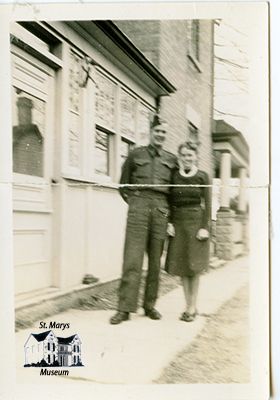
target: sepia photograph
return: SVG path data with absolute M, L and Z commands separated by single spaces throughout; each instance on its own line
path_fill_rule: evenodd
M 29 399 L 40 388 L 49 399 L 67 386 L 70 398 L 76 398 L 80 386 L 84 398 L 103 398 L 99 391 L 111 389 L 106 396 L 139 398 L 159 396 L 166 399 L 172 393 L 194 399 L 266 399 L 269 394 L 268 331 L 269 305 L 268 208 L 269 163 L 268 82 L 268 3 L 200 3 L 194 12 L 193 3 L 178 5 L 162 4 L 127 6 L 126 14 L 120 4 L 109 7 L 88 4 L 55 6 L 29 5 L 23 15 L 14 7 L 9 25 L 9 140 L 9 167 L 12 220 L 12 265 L 13 305 L 15 377 L 17 399 L 29 388 Z

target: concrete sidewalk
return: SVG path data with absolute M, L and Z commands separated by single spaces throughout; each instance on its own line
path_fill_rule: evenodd
M 219 307 L 233 296 L 237 290 L 247 282 L 249 277 L 248 264 L 248 259 L 244 257 L 227 263 L 225 267 L 211 272 L 202 276 L 201 281 L 198 304 L 199 315 L 195 321 L 191 323 L 182 322 L 178 319 L 184 308 L 184 300 L 182 287 L 173 290 L 158 300 L 157 307 L 163 316 L 162 321 L 154 321 L 144 317 L 141 309 L 138 314 L 132 314 L 130 321 L 114 326 L 108 323 L 113 310 L 95 311 L 70 310 L 44 320 L 48 324 L 50 320 L 60 323 L 70 323 L 70 328 L 63 331 L 59 329 L 52 329 L 56 335 L 64 337 L 77 333 L 82 341 L 82 359 L 84 367 L 69 368 L 69 376 L 40 376 L 40 368 L 24 368 L 24 345 L 30 333 L 40 333 L 39 322 L 34 323 L 33 327 L 21 331 L 16 334 L 17 368 L 17 383 L 67 383 L 88 382 L 101 383 L 144 384 L 150 383 L 159 376 L 163 368 L 169 364 L 179 351 L 188 345 L 192 341 L 205 325 L 207 317 L 216 312 Z

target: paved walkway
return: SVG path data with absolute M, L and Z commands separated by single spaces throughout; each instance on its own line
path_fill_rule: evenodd
M 136 314 L 132 314 L 131 320 L 116 326 L 109 325 L 108 321 L 113 311 L 85 311 L 72 309 L 44 320 L 48 326 L 48 321 L 55 321 L 59 323 L 70 323 L 70 328 L 65 330 L 53 329 L 54 333 L 63 337 L 78 333 L 82 341 L 82 361 L 86 367 L 69 368 L 69 376 L 40 376 L 40 368 L 23 368 L 24 360 L 24 344 L 30 333 L 40 333 L 39 322 L 34 323 L 33 327 L 20 331 L 16 335 L 17 367 L 17 383 L 66 383 L 89 382 L 100 383 L 147 384 L 158 378 L 163 368 L 167 366 L 181 349 L 185 348 L 192 341 L 205 325 L 207 316 L 215 313 L 220 306 L 234 295 L 238 289 L 246 284 L 249 275 L 247 258 L 240 258 L 229 263 L 224 267 L 202 276 L 199 295 L 198 308 L 200 314 L 193 323 L 185 323 L 177 319 L 184 308 L 183 292 L 181 287 L 173 290 L 158 300 L 157 307 L 163 316 L 162 321 L 153 321 L 143 316 L 141 310 Z
M 249 302 L 249 290 L 248 283 L 236 292 L 234 296 L 223 305 L 213 317 L 208 319 L 207 323 L 204 328 L 190 344 L 186 346 L 168 366 L 163 371 L 160 378 L 154 383 L 191 384 L 229 384 L 233 383 L 246 384 L 250 382 L 250 345 Z

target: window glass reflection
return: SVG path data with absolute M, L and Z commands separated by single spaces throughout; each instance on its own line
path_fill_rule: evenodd
M 44 171 L 43 161 L 44 145 L 45 123 L 45 102 L 17 88 L 13 87 L 12 99 L 13 103 L 13 171 L 17 173 L 35 176 L 43 177 Z
M 95 173 L 103 175 L 109 175 L 109 135 L 106 133 L 96 130 L 95 143 Z
M 122 163 L 125 161 L 128 156 L 129 152 L 134 148 L 134 144 L 122 138 L 121 143 L 120 153 L 121 157 Z

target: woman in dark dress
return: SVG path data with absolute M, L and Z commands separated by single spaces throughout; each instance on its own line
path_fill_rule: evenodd
M 202 271 L 208 268 L 209 260 L 209 246 L 210 212 L 211 214 L 209 179 L 207 174 L 196 167 L 197 155 L 197 144 L 188 142 L 179 146 L 178 151 L 178 166 L 173 175 L 172 184 L 177 186 L 171 187 L 170 197 L 171 215 L 171 222 L 168 227 L 168 233 L 170 237 L 165 269 L 169 274 L 180 276 L 182 281 L 186 303 L 186 309 L 183 313 L 180 319 L 188 322 L 194 320 L 197 313 L 196 304 L 199 285 L 199 278 Z

